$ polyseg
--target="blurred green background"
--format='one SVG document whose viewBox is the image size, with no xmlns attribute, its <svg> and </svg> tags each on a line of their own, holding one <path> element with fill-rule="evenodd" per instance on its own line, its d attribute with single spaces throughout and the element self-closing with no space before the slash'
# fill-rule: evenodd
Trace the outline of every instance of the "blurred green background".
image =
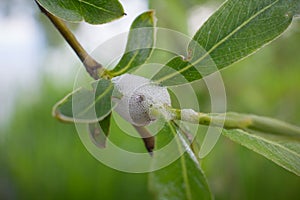
<svg viewBox="0 0 300 200">
<path fill-rule="evenodd" d="M 72 89 L 72 85 L 79 62 L 75 56 L 45 18 L 39 14 L 38 10 L 32 1 L 6 0 L 0 3 L 1 19 L 0 38 L 0 45 L 7 45 L 0 57 L 2 61 L 1 70 L 0 110 L 1 114 L 0 143 L 0 199 L 131 199 L 151 199 L 155 198 L 148 190 L 147 174 L 130 174 L 117 171 L 105 166 L 90 155 L 81 142 L 76 132 L 74 125 L 61 123 L 52 118 L 51 111 L 53 105 Z M 300 55 L 300 21 L 295 20 L 291 27 L 279 39 L 248 58 L 222 71 L 223 78 L 226 88 L 228 104 L 228 110 L 237 112 L 252 113 L 278 118 L 300 126 Z M 259 155 L 230 141 L 226 138 L 221 137 L 213 151 L 203 161 L 203 166 L 216 199 L 300 199 L 300 178 Z M 192 35 L 197 27 L 197 16 L 201 21 L 220 5 L 223 1 L 179 0 L 151 0 L 149 6 L 156 9 L 159 26 L 174 29 Z M 120 27 L 119 22 L 112 22 L 115 27 L 103 26 L 77 25 L 71 26 L 87 49 L 96 48 L 91 44 L 104 36 L 91 31 L 101 31 L 106 28 L 111 32 L 105 35 L 110 35 L 120 28 L 128 29 L 132 18 L 147 8 L 149 2 L 123 0 L 122 2 L 130 19 L 121 19 L 125 24 Z M 33 21 L 38 30 L 33 37 L 34 42 L 27 45 L 38 45 L 28 62 L 29 66 L 27 69 L 17 48 L 21 47 L 12 37 L 7 41 L 6 30 L 12 30 L 19 38 L 23 36 L 27 30 L 15 33 L 22 24 L 14 22 L 24 16 Z M 209 102 L 209 96 L 203 84 L 195 83 L 194 87 L 203 105 L 203 110 L 208 110 Z M 91 33 L 85 35 L 85 29 Z M 143 145 L 141 143 L 129 145 Z M 94 36 L 88 39 L 89 34 Z M 17 60 L 12 63 L 11 59 Z"/>
</svg>

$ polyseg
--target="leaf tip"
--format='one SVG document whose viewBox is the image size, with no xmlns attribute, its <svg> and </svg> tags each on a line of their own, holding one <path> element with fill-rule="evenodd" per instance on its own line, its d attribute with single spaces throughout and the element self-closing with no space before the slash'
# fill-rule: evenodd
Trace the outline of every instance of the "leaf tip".
<svg viewBox="0 0 300 200">
<path fill-rule="evenodd" d="M 140 17 L 144 18 L 145 20 L 150 22 L 152 27 L 154 25 L 155 25 L 157 20 L 155 16 L 155 10 L 149 10 L 145 12 L 140 15 Z"/>
<path fill-rule="evenodd" d="M 153 21 L 155 23 L 157 19 L 156 20 L 155 14 L 155 10 L 151 9 L 153 10 L 149 10 L 148 12 L 149 16 Z"/>
<path fill-rule="evenodd" d="M 154 9 L 150 9 L 148 12 L 150 16 L 154 16 L 155 14 L 155 10 Z"/>
</svg>

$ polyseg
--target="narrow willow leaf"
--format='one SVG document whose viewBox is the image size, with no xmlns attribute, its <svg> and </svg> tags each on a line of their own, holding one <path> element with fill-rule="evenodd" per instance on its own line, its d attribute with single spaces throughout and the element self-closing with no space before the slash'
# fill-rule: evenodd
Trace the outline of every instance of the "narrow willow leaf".
<svg viewBox="0 0 300 200">
<path fill-rule="evenodd" d="M 291 23 L 294 16 L 300 13 L 300 6 L 299 0 L 228 0 L 214 13 L 198 31 L 193 38 L 193 41 L 189 44 L 187 60 L 180 60 L 176 58 L 168 63 L 168 67 L 175 69 L 178 71 L 166 75 L 166 69 L 162 69 L 163 74 L 154 78 L 165 85 L 178 84 L 183 83 L 169 80 L 175 78 L 180 74 L 186 78 L 189 82 L 200 79 L 205 76 L 230 65 L 248 56 L 256 51 L 276 38 L 286 30 Z M 199 73 L 195 72 L 196 69 Z"/>
<path fill-rule="evenodd" d="M 110 130 L 111 112 L 110 114 L 106 116 L 103 120 L 101 120 L 98 122 L 88 124 L 89 131 L 90 135 L 90 137 L 93 143 L 100 148 L 105 148 L 106 144 L 106 140 L 109 134 Z"/>
<path fill-rule="evenodd" d="M 169 86 L 183 84 L 199 79 L 200 76 L 201 78 L 201 75 L 198 70 L 194 67 L 192 67 L 187 71 L 182 74 L 180 74 L 180 70 L 192 64 L 181 56 L 177 56 L 169 61 L 152 79 L 153 81 L 158 82 L 165 86 Z"/>
<path fill-rule="evenodd" d="M 161 130 L 156 137 L 156 142 L 155 149 L 158 149 L 162 148 L 172 140 L 176 134 L 180 134 L 178 145 L 178 151 L 185 151 L 181 157 L 166 167 L 150 174 L 150 186 L 153 191 L 157 194 L 158 199 L 170 199 L 179 200 L 186 199 L 190 200 L 207 199 L 212 199 L 212 197 L 205 177 L 194 154 L 179 131 L 173 123 L 174 122 L 167 122 L 162 130 Z M 156 158 L 155 151 L 154 153 L 154 163 Z"/>
<path fill-rule="evenodd" d="M 152 51 L 152 48 L 154 44 L 154 37 L 155 29 L 154 31 L 155 24 L 154 11 L 148 11 L 143 13 L 136 18 L 131 26 L 128 38 L 126 49 L 124 54 L 119 62 L 116 66 L 111 72 L 113 76 L 121 75 L 131 70 L 136 67 L 141 65 L 145 63 L 149 57 Z"/>
<path fill-rule="evenodd" d="M 252 132 L 250 133 L 237 129 L 233 130 L 223 130 L 223 135 L 240 144 L 260 154 L 274 162 L 280 166 L 294 173 L 300 177 L 300 142 L 299 138 L 285 136 L 265 134 Z"/>
<path fill-rule="evenodd" d="M 53 115 L 60 120 L 68 122 L 80 122 L 84 123 L 97 122 L 101 120 L 105 117 L 111 112 L 113 105 L 111 101 L 113 91 L 114 87 L 111 81 L 104 79 L 100 79 L 92 84 L 92 88 L 90 89 L 84 88 L 80 88 L 76 90 L 69 94 L 55 105 L 53 109 Z"/>
<path fill-rule="evenodd" d="M 39 4 L 49 12 L 56 16 L 61 18 L 67 21 L 74 22 L 79 22 L 83 20 L 91 24 L 101 24 L 106 23 L 121 17 L 125 14 L 122 6 L 118 0 L 62 0 L 64 1 L 58 0 L 37 0 Z"/>
</svg>

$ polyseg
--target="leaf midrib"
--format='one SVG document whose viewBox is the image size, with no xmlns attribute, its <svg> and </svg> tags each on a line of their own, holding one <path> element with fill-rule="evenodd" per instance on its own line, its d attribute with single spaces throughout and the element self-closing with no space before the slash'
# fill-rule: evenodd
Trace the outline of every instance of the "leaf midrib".
<svg viewBox="0 0 300 200">
<path fill-rule="evenodd" d="M 113 14 L 115 13 L 111 11 L 103 8 L 104 7 L 100 7 L 94 4 L 87 2 L 83 0 L 78 0 L 79 2 L 87 5 L 98 9 L 111 14 Z M 81 7 L 80 8 L 81 10 Z M 82 16 L 82 13 L 81 14 Z"/>
<path fill-rule="evenodd" d="M 112 73 L 113 76 L 117 76 L 121 74 L 122 74 L 128 70 L 138 54 L 138 52 L 139 54 L 138 49 L 134 54 L 132 58 L 131 58 L 126 66 L 120 70 L 115 72 L 116 73 Z"/>
<path fill-rule="evenodd" d="M 99 101 L 105 96 L 106 96 L 106 95 L 110 90 L 113 86 L 114 85 L 110 84 L 109 87 L 107 87 L 105 91 L 100 95 L 96 98 L 94 102 L 84 110 L 77 115 L 80 115 L 86 112 L 90 109 L 95 106 L 95 104 Z"/>
<path fill-rule="evenodd" d="M 259 140 L 261 140 L 267 143 L 271 144 L 287 151 L 292 154 L 293 154 L 297 157 L 300 157 L 300 153 L 299 155 L 297 152 L 295 152 L 281 144 L 282 143 L 277 143 L 271 140 L 268 140 L 262 137 L 257 136 L 259 135 L 250 134 L 244 131 L 241 131 L 245 133 L 249 136 L 255 138 Z"/>
<path fill-rule="evenodd" d="M 209 56 L 211 52 L 212 52 L 221 45 L 232 36 L 236 33 L 242 28 L 246 26 L 248 24 L 259 15 L 261 14 L 270 8 L 274 5 L 280 1 L 278 0 L 277 0 L 272 3 L 268 5 L 253 15 L 247 20 L 245 21 L 239 26 L 230 33 L 225 37 L 217 43 L 201 57 L 192 64 L 190 64 L 183 68 L 177 71 L 156 81 L 157 82 L 161 82 L 169 79 L 175 76 L 179 73 L 181 73 L 187 70 L 192 67 L 196 64 L 200 62 L 208 56 Z"/>
<path fill-rule="evenodd" d="M 260 140 L 264 142 L 275 146 L 293 155 L 297 157 L 300 157 L 300 154 L 296 153 L 298 152 L 293 151 L 290 149 L 279 143 L 276 143 L 271 140 L 268 140 L 262 137 L 257 136 L 259 135 L 250 134 L 242 130 L 238 130 L 242 133 L 246 135 L 251 138 L 256 138 L 254 139 Z M 290 171 L 292 170 L 290 169 L 289 169 L 285 166 L 283 165 L 277 160 L 272 157 L 272 158 L 270 157 L 266 157 L 269 159 L 286 169 Z M 298 172 L 292 171 L 295 173 L 299 176 L 300 176 L 300 173 Z M 246 144 L 244 144 L 240 143 L 244 146 L 246 146 Z"/>
<path fill-rule="evenodd" d="M 192 200 L 192 197 L 190 188 L 189 179 L 187 175 L 186 161 L 184 155 L 185 152 L 182 152 L 183 151 L 182 148 L 181 141 L 177 141 L 179 140 L 177 136 L 176 138 L 176 134 L 177 132 L 173 129 L 175 129 L 172 123 L 173 122 L 169 122 L 169 125 L 172 131 L 173 135 L 176 139 L 176 142 L 178 146 L 181 155 L 181 153 L 183 154 L 180 157 L 180 161 L 182 169 L 182 174 L 184 182 L 186 187 L 185 189 L 186 193 L 185 193 L 188 200 Z"/>
</svg>

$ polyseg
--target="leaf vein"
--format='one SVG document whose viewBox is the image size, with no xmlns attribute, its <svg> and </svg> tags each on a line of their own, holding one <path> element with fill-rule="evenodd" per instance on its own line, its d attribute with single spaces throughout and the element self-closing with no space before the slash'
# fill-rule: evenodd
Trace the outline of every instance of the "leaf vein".
<svg viewBox="0 0 300 200">
<path fill-rule="evenodd" d="M 248 20 L 244 21 L 241 25 L 236 28 L 230 33 L 225 37 L 217 43 L 210 49 L 201 57 L 193 63 L 188 65 L 185 67 L 179 70 L 178 71 L 168 75 L 158 80 L 157 81 L 157 82 L 161 82 L 165 80 L 169 79 L 173 77 L 179 73 L 182 73 L 192 67 L 196 64 L 200 62 L 208 56 L 217 48 L 221 45 L 228 39 L 234 35 L 236 33 L 242 28 L 249 24 L 251 21 L 261 14 L 266 11 L 279 2 L 279 0 L 277 0 L 266 6 L 262 9 L 260 10 L 250 17 L 249 18 Z"/>
<path fill-rule="evenodd" d="M 96 5 L 83 0 L 78 0 L 79 2 L 90 6 L 98 9 L 111 14 L 113 14 L 115 13 L 102 7 Z M 80 8 L 81 10 L 81 5 Z"/>
</svg>

